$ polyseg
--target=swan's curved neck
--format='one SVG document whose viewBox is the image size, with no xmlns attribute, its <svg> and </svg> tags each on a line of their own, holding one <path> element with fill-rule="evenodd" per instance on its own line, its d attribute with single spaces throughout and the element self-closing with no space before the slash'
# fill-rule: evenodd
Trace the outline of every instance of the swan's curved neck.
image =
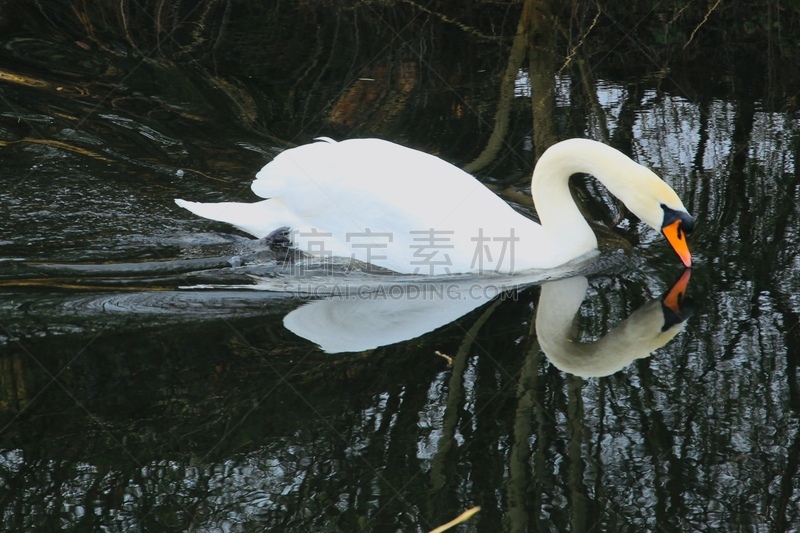
<svg viewBox="0 0 800 533">
<path fill-rule="evenodd" d="M 574 201 L 569 188 L 569 179 L 573 174 L 582 173 L 592 174 L 618 197 L 626 185 L 621 171 L 634 162 L 616 150 L 598 142 L 585 139 L 571 139 L 552 146 L 542 155 L 533 172 L 531 189 L 535 207 L 542 226 L 551 240 L 558 244 L 554 248 L 565 251 L 568 260 L 598 248 L 596 237 Z"/>
</svg>

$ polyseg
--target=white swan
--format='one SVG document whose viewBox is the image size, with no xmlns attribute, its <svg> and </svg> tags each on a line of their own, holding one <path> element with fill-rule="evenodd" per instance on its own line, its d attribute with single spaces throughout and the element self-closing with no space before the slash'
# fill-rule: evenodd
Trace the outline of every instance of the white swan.
<svg viewBox="0 0 800 533">
<path fill-rule="evenodd" d="M 339 142 L 321 138 L 318 142 L 284 151 L 258 173 L 251 187 L 255 194 L 268 200 L 252 203 L 199 203 L 176 199 L 177 204 L 202 217 L 231 224 L 261 239 L 278 229 L 288 229 L 294 246 L 301 251 L 321 258 L 334 257 L 351 258 L 402 273 L 433 275 L 491 271 L 503 273 L 560 266 L 598 248 L 596 237 L 574 202 L 567 183 L 574 173 L 592 173 L 640 219 L 664 234 L 687 268 L 692 263 L 685 236 L 693 228 L 693 220 L 674 191 L 653 172 L 603 143 L 584 139 L 570 139 L 551 146 L 541 157 L 532 175 L 532 195 L 541 225 L 521 215 L 472 176 L 437 157 L 379 139 L 356 139 Z"/>
</svg>

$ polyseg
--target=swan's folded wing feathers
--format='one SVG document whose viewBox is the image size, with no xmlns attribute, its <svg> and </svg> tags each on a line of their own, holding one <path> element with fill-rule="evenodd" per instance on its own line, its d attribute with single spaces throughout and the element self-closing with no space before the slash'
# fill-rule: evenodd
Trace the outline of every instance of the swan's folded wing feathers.
<svg viewBox="0 0 800 533">
<path fill-rule="evenodd" d="M 431 229 L 438 232 L 441 257 L 447 254 L 454 265 L 470 264 L 475 254 L 477 236 L 508 237 L 509 228 L 518 228 L 515 236 L 524 239 L 542 228 L 526 219 L 470 175 L 437 157 L 378 139 L 357 139 L 335 143 L 319 142 L 294 148 L 280 154 L 259 172 L 251 189 L 261 197 L 279 199 L 299 223 L 294 226 L 296 243 L 301 250 L 322 240 L 314 234 L 318 231 L 331 235 L 325 237 L 325 250 L 331 253 L 364 260 L 365 248 L 353 248 L 355 242 L 364 247 L 370 243 L 379 246 L 373 251 L 390 259 L 381 265 L 402 272 L 414 272 L 412 265 L 421 263 L 417 254 Z M 368 231 L 381 236 L 373 239 L 364 236 Z M 480 215 L 491 212 L 491 218 Z"/>
<path fill-rule="evenodd" d="M 301 146 L 282 153 L 260 171 L 251 188 L 261 198 L 279 198 L 298 218 L 310 221 L 330 214 L 351 222 L 359 230 L 382 223 L 394 227 L 406 220 L 413 221 L 416 230 L 436 228 L 446 219 L 476 204 L 489 213 L 511 208 L 471 176 L 437 157 L 377 139 L 355 139 L 333 144 L 322 142 Z M 476 213 L 472 211 L 467 215 L 473 219 Z"/>
</svg>

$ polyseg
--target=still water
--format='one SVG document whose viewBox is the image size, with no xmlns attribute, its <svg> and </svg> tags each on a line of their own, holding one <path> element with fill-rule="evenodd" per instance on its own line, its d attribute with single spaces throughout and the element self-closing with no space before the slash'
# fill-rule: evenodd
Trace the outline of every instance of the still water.
<svg viewBox="0 0 800 533">
<path fill-rule="evenodd" d="M 682 32 L 675 18 L 636 20 L 579 10 L 558 33 L 527 14 L 533 5 L 472 3 L 462 11 L 402 2 L 284 2 L 272 7 L 209 0 L 190 6 L 176 2 L 0 3 L 0 475 L 0 520 L 7 531 L 429 531 L 477 505 L 481 509 L 458 531 L 796 531 L 800 526 L 800 377 L 800 287 L 797 72 L 779 65 L 775 55 L 717 40 L 722 20 L 687 11 Z M 257 241 L 179 209 L 172 200 L 254 201 L 248 187 L 256 172 L 283 149 L 324 135 L 341 139 L 376 136 L 429 152 L 470 170 L 522 212 L 534 217 L 528 187 L 535 156 L 555 140 L 577 136 L 604 140 L 658 172 L 679 194 L 698 224 L 690 242 L 696 266 L 688 276 L 660 236 L 646 228 L 590 178 L 574 178 L 575 192 L 600 235 L 602 254 L 567 271 L 514 278 L 450 278 L 429 283 L 352 270 L 350 264 L 287 264 Z M 546 35 L 528 50 L 526 36 Z"/>
</svg>

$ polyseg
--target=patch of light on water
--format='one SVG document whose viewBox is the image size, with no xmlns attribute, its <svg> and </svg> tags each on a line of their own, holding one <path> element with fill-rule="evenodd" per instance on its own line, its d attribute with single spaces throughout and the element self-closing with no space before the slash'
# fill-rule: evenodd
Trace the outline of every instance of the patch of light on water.
<svg viewBox="0 0 800 533">
<path fill-rule="evenodd" d="M 420 434 L 417 443 L 417 458 L 429 464 L 433 459 L 437 450 L 442 433 L 441 429 L 443 422 L 446 400 L 446 386 L 445 382 L 450 372 L 440 372 L 431 383 L 428 389 L 426 405 L 419 411 L 417 424 Z"/>
<path fill-rule="evenodd" d="M 652 91 L 646 91 L 643 100 L 643 110 L 638 115 L 632 130 L 636 139 L 638 162 L 655 169 L 659 169 L 664 179 L 674 187 L 676 177 L 690 175 L 700 139 L 700 124 L 703 116 L 697 105 L 681 97 L 671 97 Z"/>
<path fill-rule="evenodd" d="M 602 117 L 595 114 L 592 115 L 592 122 L 605 121 L 609 136 L 613 136 L 617 126 L 624 101 L 627 93 L 622 85 L 600 80 L 597 84 L 597 95 L 598 103 L 603 113 Z M 601 140 L 600 132 L 594 132 L 593 136 Z M 593 129 L 598 129 L 600 124 L 595 124 Z"/>
<path fill-rule="evenodd" d="M 515 81 L 515 85 L 514 94 L 515 97 L 526 97 L 526 98 L 531 96 L 531 83 L 529 74 L 526 70 L 520 69 L 517 74 Z"/>
<path fill-rule="evenodd" d="M 750 157 L 764 166 L 767 175 L 793 173 L 795 168 L 794 151 L 791 147 L 797 130 L 797 121 L 783 113 L 756 112 L 753 117 L 754 121 L 750 141 Z"/>
<path fill-rule="evenodd" d="M 564 75 L 556 76 L 555 84 L 556 88 L 555 92 L 556 106 L 559 107 L 568 107 L 572 104 L 571 95 L 572 84 L 570 78 Z"/>
<path fill-rule="evenodd" d="M 715 100 L 709 105 L 708 114 L 707 140 L 702 162 L 703 168 L 709 171 L 720 168 L 730 157 L 732 148 L 731 140 L 735 115 L 735 109 L 732 103 L 721 100 Z"/>
</svg>

